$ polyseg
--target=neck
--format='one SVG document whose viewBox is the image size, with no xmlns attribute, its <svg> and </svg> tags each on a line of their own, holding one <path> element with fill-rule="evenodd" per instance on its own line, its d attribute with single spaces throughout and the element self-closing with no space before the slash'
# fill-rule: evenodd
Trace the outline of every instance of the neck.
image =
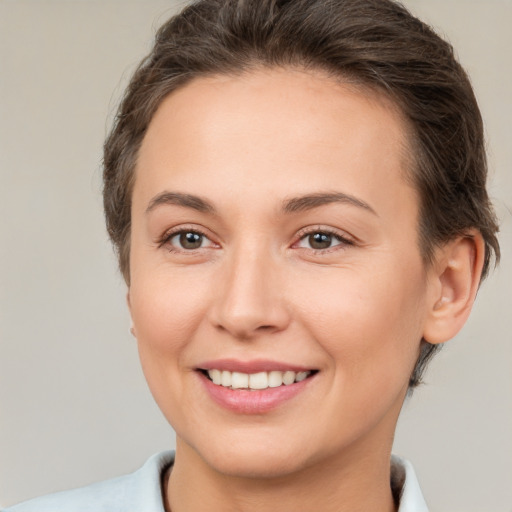
<svg viewBox="0 0 512 512">
<path fill-rule="evenodd" d="M 339 456 L 331 459 L 323 459 L 321 464 L 313 464 L 288 475 L 270 478 L 243 478 L 220 473 L 210 466 L 186 443 L 178 438 L 175 464 L 167 484 L 167 495 L 166 500 L 169 511 L 176 512 L 198 512 L 206 510 L 210 512 L 259 512 L 274 511 L 277 507 L 281 510 L 321 510 L 325 512 L 352 512 L 374 510 L 385 512 L 392 512 L 396 510 L 390 487 L 390 460 L 391 444 L 384 449 L 381 444 L 373 450 L 367 450 L 367 444 L 363 453 L 355 447 L 340 460 Z"/>
</svg>

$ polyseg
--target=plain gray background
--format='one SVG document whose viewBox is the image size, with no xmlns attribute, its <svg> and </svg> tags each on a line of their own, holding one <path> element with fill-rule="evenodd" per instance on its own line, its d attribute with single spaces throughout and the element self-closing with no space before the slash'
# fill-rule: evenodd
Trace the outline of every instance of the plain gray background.
<svg viewBox="0 0 512 512">
<path fill-rule="evenodd" d="M 117 271 L 103 225 L 100 188 L 101 145 L 124 84 L 140 58 L 148 51 L 154 31 L 179 5 L 170 1 L 4 0 L 0 2 L 0 430 L 0 505 L 122 474 L 136 469 L 153 453 L 173 446 L 173 435 L 147 390 L 139 365 L 124 300 L 125 287 Z M 432 512 L 512 512 L 512 142 L 511 138 L 512 96 L 512 4 L 506 0 L 410 0 L 405 4 L 449 38 L 471 75 L 485 118 L 490 160 L 490 189 L 502 226 L 503 264 L 482 287 L 471 320 L 458 337 L 447 344 L 427 374 L 428 383 L 406 403 L 398 428 L 394 451 L 413 461 Z"/>
</svg>

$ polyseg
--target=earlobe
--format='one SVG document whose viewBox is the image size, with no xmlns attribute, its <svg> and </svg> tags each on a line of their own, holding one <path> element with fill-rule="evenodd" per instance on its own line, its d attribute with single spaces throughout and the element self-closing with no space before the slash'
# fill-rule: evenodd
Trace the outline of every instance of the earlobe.
<svg viewBox="0 0 512 512">
<path fill-rule="evenodd" d="M 431 290 L 423 336 L 425 340 L 432 344 L 437 344 L 445 342 L 454 337 L 462 328 L 468 317 L 475 299 L 479 284 L 484 260 L 485 247 L 482 236 L 475 230 L 463 236 L 449 242 L 439 249 L 431 272 L 429 285 Z"/>
</svg>

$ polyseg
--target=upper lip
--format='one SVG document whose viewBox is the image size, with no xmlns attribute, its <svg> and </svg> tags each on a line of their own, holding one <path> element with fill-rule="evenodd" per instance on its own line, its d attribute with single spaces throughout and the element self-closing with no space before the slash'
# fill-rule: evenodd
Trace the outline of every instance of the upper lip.
<svg viewBox="0 0 512 512">
<path fill-rule="evenodd" d="M 197 366 L 199 370 L 210 370 L 215 369 L 223 371 L 246 373 L 250 374 L 253 373 L 275 371 L 288 371 L 301 372 L 314 370 L 313 368 L 295 364 L 270 360 L 260 359 L 248 361 L 244 361 L 233 359 L 218 359 L 216 360 L 206 361 Z"/>
</svg>

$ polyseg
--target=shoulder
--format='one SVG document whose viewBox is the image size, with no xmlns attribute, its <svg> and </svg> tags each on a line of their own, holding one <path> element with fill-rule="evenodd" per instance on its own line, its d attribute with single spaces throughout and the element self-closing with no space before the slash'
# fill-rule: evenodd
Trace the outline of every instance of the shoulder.
<svg viewBox="0 0 512 512">
<path fill-rule="evenodd" d="M 2 512 L 73 512 L 127 512 L 135 510 L 139 512 L 164 512 L 162 500 L 161 475 L 166 468 L 174 462 L 174 452 L 168 451 L 159 453 L 151 457 L 140 469 L 133 473 L 80 488 L 53 494 L 30 500 L 6 509 Z"/>
</svg>

